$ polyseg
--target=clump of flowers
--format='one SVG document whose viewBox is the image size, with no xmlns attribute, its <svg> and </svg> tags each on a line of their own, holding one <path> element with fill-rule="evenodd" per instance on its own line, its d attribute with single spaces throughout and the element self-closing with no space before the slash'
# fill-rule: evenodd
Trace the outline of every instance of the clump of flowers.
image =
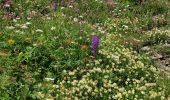
<svg viewBox="0 0 170 100">
<path fill-rule="evenodd" d="M 123 46 L 119 44 L 115 41 L 113 41 L 113 34 L 108 34 L 107 33 L 106 38 L 100 38 L 101 42 L 100 43 L 100 50 L 97 52 L 101 55 L 103 55 L 103 57 L 101 60 L 100 56 L 94 60 L 86 63 L 86 68 L 82 68 L 78 67 L 73 70 L 63 70 L 61 78 L 61 80 L 58 80 L 54 88 L 56 89 L 55 93 L 57 93 L 56 97 L 58 100 L 61 96 L 62 99 L 68 99 L 72 98 L 81 99 L 88 99 L 92 98 L 97 99 L 113 99 L 120 100 L 126 98 L 129 100 L 137 100 L 144 99 L 148 100 L 157 98 L 160 99 L 165 97 L 164 88 L 160 86 L 156 83 L 157 78 L 158 80 L 158 75 L 152 65 L 149 64 L 149 58 L 141 56 L 134 51 Z M 92 51 L 95 56 L 99 45 L 99 38 L 97 35 L 93 35 L 92 40 Z M 152 96 L 152 98 L 149 97 Z"/>
</svg>

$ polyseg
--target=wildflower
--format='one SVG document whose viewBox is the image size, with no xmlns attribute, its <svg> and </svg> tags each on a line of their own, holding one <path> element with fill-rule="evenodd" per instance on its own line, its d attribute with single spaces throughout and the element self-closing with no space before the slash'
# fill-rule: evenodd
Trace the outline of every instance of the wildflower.
<svg viewBox="0 0 170 100">
<path fill-rule="evenodd" d="M 96 56 L 97 48 L 98 50 L 99 41 L 99 37 L 97 35 L 93 35 L 92 38 L 92 52 L 94 57 Z"/>
<path fill-rule="evenodd" d="M 54 81 L 54 78 L 45 78 L 46 81 Z"/>
<path fill-rule="evenodd" d="M 28 28 L 26 24 L 24 24 L 20 27 L 23 29 L 27 29 Z"/>
<path fill-rule="evenodd" d="M 151 99 L 156 98 L 158 95 L 156 92 L 151 90 L 150 92 L 149 90 L 150 98 Z"/>
<path fill-rule="evenodd" d="M 27 20 L 31 20 L 33 18 L 27 17 Z"/>
<path fill-rule="evenodd" d="M 76 18 L 72 19 L 75 21 L 73 22 L 78 22 L 78 19 Z"/>
<path fill-rule="evenodd" d="M 31 23 L 30 22 L 26 22 L 26 25 L 30 25 Z"/>
<path fill-rule="evenodd" d="M 67 74 L 72 75 L 76 74 L 74 73 L 76 72 L 70 72 Z"/>
<path fill-rule="evenodd" d="M 83 19 L 83 16 L 79 16 L 79 18 Z"/>
<path fill-rule="evenodd" d="M 143 90 L 146 90 L 146 87 L 144 86 L 142 86 L 136 89 L 141 91 Z"/>
<path fill-rule="evenodd" d="M 61 11 L 62 10 L 66 7 L 61 7 Z"/>
<path fill-rule="evenodd" d="M 19 20 L 21 18 L 18 16 L 17 15 L 16 20 Z"/>
<path fill-rule="evenodd" d="M 44 98 L 45 94 L 41 93 L 42 92 L 37 92 L 37 96 L 41 98 Z"/>
<path fill-rule="evenodd" d="M 156 83 L 146 83 L 145 85 L 148 87 L 155 86 L 156 86 Z"/>
<path fill-rule="evenodd" d="M 19 30 L 14 31 L 17 33 L 18 33 L 22 32 Z"/>
<path fill-rule="evenodd" d="M 11 39 L 7 41 L 9 45 L 10 44 L 11 45 L 15 43 L 15 41 Z"/>
<path fill-rule="evenodd" d="M 51 20 L 51 17 L 47 17 L 48 20 Z"/>
<path fill-rule="evenodd" d="M 13 19 L 13 22 L 17 22 L 17 20 L 15 19 Z"/>
<path fill-rule="evenodd" d="M 34 43 L 33 46 L 37 46 L 39 44 Z"/>
<path fill-rule="evenodd" d="M 8 26 L 5 28 L 11 30 L 15 28 L 16 27 L 10 26 Z"/>
<path fill-rule="evenodd" d="M 70 4 L 69 8 L 73 8 L 72 4 L 71 6 Z"/>
<path fill-rule="evenodd" d="M 95 65 L 99 65 L 101 63 L 97 60 L 95 60 Z"/>
<path fill-rule="evenodd" d="M 81 45 L 81 49 L 87 49 L 88 47 L 88 46 L 84 44 L 85 45 Z"/>
<path fill-rule="evenodd" d="M 55 30 L 57 28 L 55 27 L 51 27 L 51 30 Z"/>
<path fill-rule="evenodd" d="M 38 32 L 42 33 L 43 31 L 44 30 L 37 29 L 36 32 Z"/>
</svg>

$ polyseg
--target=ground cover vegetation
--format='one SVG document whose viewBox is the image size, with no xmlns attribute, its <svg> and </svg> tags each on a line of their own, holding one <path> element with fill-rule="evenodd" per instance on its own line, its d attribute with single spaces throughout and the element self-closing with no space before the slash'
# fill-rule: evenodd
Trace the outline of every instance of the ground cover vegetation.
<svg viewBox="0 0 170 100">
<path fill-rule="evenodd" d="M 169 70 L 170 64 L 170 31 L 169 26 L 170 18 L 170 14 L 169 10 L 170 4 L 169 0 L 86 0 L 19 0 L 0 0 L 0 99 L 5 100 L 42 100 L 46 99 L 51 100 L 82 100 L 86 99 L 92 100 L 96 99 L 101 100 L 170 100 L 170 74 Z"/>
</svg>

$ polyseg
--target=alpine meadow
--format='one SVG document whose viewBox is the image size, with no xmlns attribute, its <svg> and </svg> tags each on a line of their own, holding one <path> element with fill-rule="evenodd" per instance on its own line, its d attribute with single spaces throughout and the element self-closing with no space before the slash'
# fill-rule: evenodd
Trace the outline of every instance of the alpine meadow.
<svg viewBox="0 0 170 100">
<path fill-rule="evenodd" d="M 0 0 L 0 100 L 170 100 L 170 0 Z"/>
</svg>

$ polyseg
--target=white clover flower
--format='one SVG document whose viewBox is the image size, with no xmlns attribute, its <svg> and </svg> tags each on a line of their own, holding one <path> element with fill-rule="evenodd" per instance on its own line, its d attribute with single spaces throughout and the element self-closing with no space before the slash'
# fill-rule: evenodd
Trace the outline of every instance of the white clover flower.
<svg viewBox="0 0 170 100">
<path fill-rule="evenodd" d="M 22 25 L 18 24 L 15 24 L 16 27 L 20 27 Z"/>
<path fill-rule="evenodd" d="M 17 22 L 17 20 L 15 19 L 13 19 L 13 22 Z"/>
<path fill-rule="evenodd" d="M 146 86 L 142 86 L 136 89 L 142 91 L 145 90 L 146 90 Z"/>
<path fill-rule="evenodd" d="M 19 20 L 20 18 L 21 17 L 17 17 L 16 20 Z"/>
<path fill-rule="evenodd" d="M 102 62 L 102 59 L 98 59 L 99 62 Z"/>
<path fill-rule="evenodd" d="M 154 91 L 149 91 L 150 97 L 152 99 L 157 97 L 159 95 Z"/>
<path fill-rule="evenodd" d="M 165 100 L 165 97 L 163 96 L 161 96 L 161 100 Z M 170 96 L 169 95 L 168 100 L 170 100 Z"/>
<path fill-rule="evenodd" d="M 64 75 L 66 73 L 68 72 L 65 70 L 63 70 Z"/>
<path fill-rule="evenodd" d="M 127 86 L 128 82 L 128 81 L 126 81 L 125 83 Z"/>
<path fill-rule="evenodd" d="M 69 8 L 73 8 L 72 4 L 71 6 L 70 4 Z"/>
<path fill-rule="evenodd" d="M 135 92 L 134 88 L 133 90 L 132 88 L 132 94 L 136 93 Z"/>
<path fill-rule="evenodd" d="M 69 75 L 74 75 L 75 73 L 76 72 L 71 72 L 70 70 Z"/>
<path fill-rule="evenodd" d="M 78 19 L 77 18 L 73 18 L 74 23 L 75 22 L 78 22 Z"/>
<path fill-rule="evenodd" d="M 59 88 L 59 85 L 53 85 L 54 88 Z"/>
<path fill-rule="evenodd" d="M 112 57 L 109 55 L 107 55 L 108 60 L 110 58 Z"/>
<path fill-rule="evenodd" d="M 89 94 L 92 90 L 92 88 L 90 87 L 88 87 L 87 91 Z"/>
<path fill-rule="evenodd" d="M 47 17 L 48 20 L 51 20 L 51 17 Z"/>
<path fill-rule="evenodd" d="M 26 25 L 30 25 L 31 23 L 30 22 L 26 22 Z"/>
<path fill-rule="evenodd" d="M 127 25 L 124 25 L 122 26 L 126 31 L 129 27 Z"/>
<path fill-rule="evenodd" d="M 34 43 L 33 46 L 38 46 L 38 44 Z"/>
<path fill-rule="evenodd" d="M 95 60 L 95 65 L 99 65 L 101 63 L 97 60 Z"/>
<path fill-rule="evenodd" d="M 57 28 L 55 27 L 51 27 L 51 30 L 55 30 Z"/>
<path fill-rule="evenodd" d="M 145 85 L 148 87 L 155 86 L 156 86 L 156 83 L 146 83 Z"/>
<path fill-rule="evenodd" d="M 22 32 L 19 30 L 14 31 L 17 33 L 18 33 Z"/>
<path fill-rule="evenodd" d="M 104 76 L 105 80 L 106 79 L 110 77 L 107 75 Z"/>
<path fill-rule="evenodd" d="M 141 94 L 145 94 L 145 92 L 143 91 L 141 91 Z"/>
<path fill-rule="evenodd" d="M 130 90 L 128 90 L 128 94 L 131 94 L 133 92 Z"/>
<path fill-rule="evenodd" d="M 119 68 L 119 72 L 121 72 L 121 73 L 126 71 L 124 70 L 126 69 L 121 68 L 120 70 Z"/>
<path fill-rule="evenodd" d="M 114 99 L 121 99 L 122 98 L 122 94 L 121 93 L 117 93 L 114 97 Z"/>
<path fill-rule="evenodd" d="M 78 97 L 74 97 L 74 100 L 79 100 Z"/>
<path fill-rule="evenodd" d="M 128 79 L 127 77 L 127 81 L 130 81 L 129 77 Z"/>
<path fill-rule="evenodd" d="M 36 32 L 38 32 L 42 33 L 44 31 L 40 29 L 37 29 Z"/>
<path fill-rule="evenodd" d="M 99 72 L 102 72 L 101 68 L 96 68 L 95 70 Z"/>
<path fill-rule="evenodd" d="M 61 10 L 65 9 L 65 7 L 61 7 Z"/>
<path fill-rule="evenodd" d="M 79 16 L 79 18 L 83 18 L 83 16 Z"/>
<path fill-rule="evenodd" d="M 24 24 L 20 27 L 23 29 L 27 29 L 28 28 L 26 24 Z"/>
<path fill-rule="evenodd" d="M 157 71 L 157 70 L 154 66 L 150 66 L 150 70 L 156 73 Z"/>
<path fill-rule="evenodd" d="M 15 28 L 14 26 L 8 26 L 5 28 L 11 30 Z"/>
<path fill-rule="evenodd" d="M 54 78 L 46 78 L 43 80 L 50 81 L 54 81 Z"/>
<path fill-rule="evenodd" d="M 33 19 L 31 17 L 27 17 L 28 21 L 29 20 Z"/>
</svg>

